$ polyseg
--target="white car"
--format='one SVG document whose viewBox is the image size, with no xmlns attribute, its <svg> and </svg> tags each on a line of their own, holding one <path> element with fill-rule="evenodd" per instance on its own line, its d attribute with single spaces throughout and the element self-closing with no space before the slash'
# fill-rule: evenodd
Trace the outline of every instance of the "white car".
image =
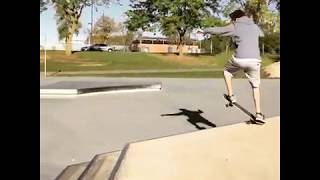
<svg viewBox="0 0 320 180">
<path fill-rule="evenodd" d="M 94 44 L 88 47 L 83 47 L 82 46 L 81 51 L 107 51 L 109 52 L 114 51 L 114 47 L 106 45 L 107 44 Z"/>
</svg>

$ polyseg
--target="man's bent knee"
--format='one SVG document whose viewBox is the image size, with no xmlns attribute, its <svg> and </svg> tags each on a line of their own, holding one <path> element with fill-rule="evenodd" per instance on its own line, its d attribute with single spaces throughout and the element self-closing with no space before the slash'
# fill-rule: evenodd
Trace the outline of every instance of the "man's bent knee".
<svg viewBox="0 0 320 180">
<path fill-rule="evenodd" d="M 225 70 L 224 71 L 224 76 L 227 77 L 232 78 L 233 76 L 233 74 Z"/>
</svg>

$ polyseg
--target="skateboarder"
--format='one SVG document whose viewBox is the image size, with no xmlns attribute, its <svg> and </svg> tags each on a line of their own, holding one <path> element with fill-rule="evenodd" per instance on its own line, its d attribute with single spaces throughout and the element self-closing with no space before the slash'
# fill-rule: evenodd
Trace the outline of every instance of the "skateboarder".
<svg viewBox="0 0 320 180">
<path fill-rule="evenodd" d="M 214 34 L 224 36 L 231 36 L 236 49 L 235 48 L 235 53 L 225 66 L 224 69 L 224 77 L 228 93 L 228 97 L 232 102 L 236 102 L 236 98 L 232 90 L 232 84 L 231 82 L 232 78 L 239 70 L 243 70 L 251 85 L 253 90 L 253 97 L 255 105 L 256 111 L 256 120 L 264 120 L 264 116 L 261 112 L 260 101 L 260 74 L 261 60 L 259 46 L 259 37 L 263 37 L 264 35 L 260 28 L 256 25 L 252 19 L 247 16 L 242 10 L 236 10 L 229 15 L 231 19 L 231 23 L 229 25 L 222 27 L 216 27 L 206 28 L 202 31 L 198 31 L 199 33 L 208 34 Z"/>
</svg>

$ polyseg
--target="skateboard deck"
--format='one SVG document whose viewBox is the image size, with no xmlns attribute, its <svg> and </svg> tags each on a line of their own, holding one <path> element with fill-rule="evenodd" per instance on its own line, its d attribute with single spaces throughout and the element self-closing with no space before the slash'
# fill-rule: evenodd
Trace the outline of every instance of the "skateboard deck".
<svg viewBox="0 0 320 180">
<path fill-rule="evenodd" d="M 236 102 L 232 103 L 231 101 L 226 94 L 224 94 L 224 98 L 229 102 L 226 105 L 226 107 L 231 107 L 235 106 L 246 114 L 250 117 L 250 120 L 246 122 L 249 124 L 256 124 L 261 125 L 265 123 L 264 121 L 256 120 L 254 115 L 246 109 L 240 105 L 240 104 Z"/>
</svg>

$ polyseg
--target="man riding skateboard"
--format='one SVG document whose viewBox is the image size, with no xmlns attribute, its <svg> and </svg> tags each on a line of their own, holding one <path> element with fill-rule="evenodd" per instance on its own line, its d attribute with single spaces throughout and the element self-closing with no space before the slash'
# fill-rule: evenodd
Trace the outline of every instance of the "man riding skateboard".
<svg viewBox="0 0 320 180">
<path fill-rule="evenodd" d="M 264 120 L 264 116 L 261 112 L 260 101 L 260 74 L 261 60 L 259 46 L 259 37 L 263 37 L 264 35 L 260 28 L 256 25 L 252 19 L 247 16 L 242 10 L 236 10 L 229 15 L 231 19 L 231 23 L 229 25 L 222 27 L 216 27 L 206 28 L 198 32 L 205 34 L 214 34 L 224 36 L 231 36 L 235 46 L 235 53 L 225 66 L 224 69 L 224 77 L 228 93 L 227 97 L 232 103 L 236 102 L 236 98 L 232 90 L 232 78 L 239 70 L 243 70 L 251 85 L 253 90 L 253 97 L 255 105 L 256 111 L 255 120 L 261 121 Z"/>
</svg>

